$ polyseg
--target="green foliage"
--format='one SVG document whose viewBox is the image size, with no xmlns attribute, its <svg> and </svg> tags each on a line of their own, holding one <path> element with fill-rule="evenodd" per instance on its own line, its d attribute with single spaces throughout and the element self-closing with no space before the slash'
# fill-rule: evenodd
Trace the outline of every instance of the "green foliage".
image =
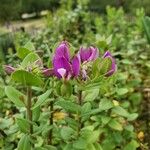
<svg viewBox="0 0 150 150">
<path fill-rule="evenodd" d="M 36 108 L 42 105 L 47 99 L 50 95 L 52 91 L 53 90 L 47 90 L 44 94 L 40 95 L 37 100 L 32 109 L 34 110 Z"/>
<path fill-rule="evenodd" d="M 28 135 L 24 135 L 24 137 L 23 135 L 18 144 L 18 150 L 28 150 L 26 149 L 31 150 L 31 148 L 30 139 Z"/>
<path fill-rule="evenodd" d="M 17 117 L 19 118 L 16 118 L 16 122 L 21 132 L 28 133 L 29 133 L 29 122 L 25 119 L 21 118 Z"/>
<path fill-rule="evenodd" d="M 43 82 L 40 78 L 33 74 L 24 70 L 18 70 L 14 72 L 11 77 L 12 77 L 13 80 L 24 85 L 25 86 L 40 86 L 44 83 Z"/>
<path fill-rule="evenodd" d="M 78 113 L 80 110 L 81 109 L 80 106 L 70 101 L 64 100 L 60 100 L 56 102 L 56 106 L 57 105 L 61 107 L 68 112 Z"/>
<path fill-rule="evenodd" d="M 117 120 L 113 119 L 109 121 L 108 125 L 113 129 L 121 131 L 123 130 L 123 128 L 122 126 Z"/>
<path fill-rule="evenodd" d="M 32 43 L 30 42 L 26 43 L 23 47 L 19 47 L 17 50 L 17 54 L 19 58 L 20 57 L 22 59 L 23 59 L 30 53 L 35 50 L 35 49 Z"/>
<path fill-rule="evenodd" d="M 139 146 L 139 145 L 136 141 L 132 140 L 131 142 L 126 145 L 128 146 L 124 146 L 126 147 L 122 150 L 136 150 Z"/>
<path fill-rule="evenodd" d="M 24 107 L 25 106 L 24 102 L 25 104 L 26 96 L 25 95 L 14 88 L 10 86 L 6 86 L 8 87 L 5 87 L 5 92 L 9 99 L 14 103 L 15 103 L 16 106 L 20 107 Z"/>
<path fill-rule="evenodd" d="M 0 21 L 2 22 L 6 22 L 4 21 L 9 22 L 11 20 L 15 20 L 20 19 L 22 14 L 25 13 L 36 13 L 36 15 L 40 15 L 38 14 L 43 10 L 44 10 L 48 9 L 53 11 L 53 9 L 56 9 L 59 5 L 59 1 L 49 0 L 37 0 L 39 1 L 33 0 L 25 0 L 27 1 L 21 0 L 1 0 L 0 13 L 1 11 L 0 16 Z M 14 4 L 15 2 L 15 6 Z"/>
<path fill-rule="evenodd" d="M 20 8 L 20 0 L 15 1 L 17 0 L 1 0 L 0 10 L 1 14 L 0 12 L 0 18 L 2 19 L 0 19 L 2 22 L 6 21 L 10 22 L 9 21 L 14 19 L 16 18 L 20 18 L 19 14 Z M 15 6 L 14 4 L 15 2 Z"/>
<path fill-rule="evenodd" d="M 32 65 L 33 64 L 37 61 L 39 60 L 40 61 L 41 60 L 37 54 L 33 53 L 29 53 L 23 60 L 21 64 L 22 67 L 25 68 Z"/>
<path fill-rule="evenodd" d="M 31 35 L 31 39 L 35 46 L 35 49 L 31 44 L 19 50 L 18 55 L 23 60 L 21 64 L 12 75 L 12 79 L 17 83 L 17 89 L 25 90 L 24 86 L 32 86 L 32 96 L 31 111 L 33 115 L 32 121 L 26 120 L 25 115 L 26 110 L 22 108 L 17 111 L 12 111 L 12 116 L 5 116 L 6 108 L 12 110 L 18 106 L 26 106 L 20 102 L 20 96 L 27 100 L 26 96 L 13 88 L 14 82 L 9 82 L 9 77 L 5 80 L 11 84 L 10 88 L 6 87 L 5 93 L 8 97 L 3 99 L 5 104 L 8 98 L 15 104 L 3 108 L 4 113 L 2 114 L 3 118 L 0 127 L 9 137 L 14 136 L 11 141 L 4 136 L 2 138 L 5 145 L 11 145 L 11 150 L 16 148 L 13 142 L 17 144 L 19 139 L 18 149 L 31 149 L 32 143 L 34 143 L 35 149 L 39 150 L 48 149 L 61 149 L 68 150 L 72 149 L 76 150 L 80 149 L 99 150 L 109 150 L 116 149 L 125 150 L 136 149 L 142 145 L 136 136 L 137 132 L 133 125 L 138 124 L 137 116 L 140 111 L 141 100 L 144 99 L 140 90 L 142 86 L 147 86 L 149 81 L 148 74 L 150 71 L 148 52 L 149 46 L 145 38 L 142 25 L 143 12 L 139 10 L 133 18 L 125 15 L 123 10 L 109 7 L 106 8 L 107 15 L 103 17 L 96 14 L 91 14 L 85 11 L 84 6 L 80 5 L 72 11 L 71 7 L 64 9 L 64 5 L 54 14 L 49 14 L 47 21 L 47 28 L 39 31 L 37 35 Z M 42 49 L 43 53 L 42 59 L 45 66 L 51 66 L 48 60 L 52 58 L 52 51 L 54 51 L 54 44 L 64 38 L 68 39 L 72 44 L 73 53 L 78 48 L 81 43 L 92 44 L 96 45 L 100 51 L 100 56 L 102 56 L 104 51 L 108 49 L 114 53 L 118 66 L 117 74 L 108 78 L 102 75 L 110 66 L 109 59 L 105 59 L 103 62 L 99 59 L 93 63 L 93 67 L 89 66 L 92 72 L 89 76 L 89 80 L 85 81 L 80 81 L 70 80 L 65 83 L 53 77 L 43 81 L 39 72 L 40 67 L 34 64 L 35 60 L 39 60 L 39 56 L 35 53 L 37 49 Z M 27 40 L 19 35 L 20 39 L 16 41 L 17 51 L 19 45 L 24 45 L 21 43 Z M 16 130 L 8 129 L 7 123 L 12 129 L 16 123 L 18 124 Z M 28 133 L 32 124 L 34 129 L 30 137 Z M 46 142 L 50 135 L 52 130 L 52 139 L 51 143 Z M 19 119 L 12 121 L 11 117 L 15 117 L 19 114 Z M 83 101 L 78 101 L 81 95 Z M 19 61 L 14 59 L 14 63 Z M 79 96 L 79 91 L 83 92 Z M 37 69 L 34 73 L 33 68 Z M 11 132 L 13 134 L 7 134 Z"/>
<path fill-rule="evenodd" d="M 146 16 L 147 17 L 143 18 L 143 23 L 144 27 L 147 37 L 149 43 L 150 45 L 150 17 Z"/>
</svg>

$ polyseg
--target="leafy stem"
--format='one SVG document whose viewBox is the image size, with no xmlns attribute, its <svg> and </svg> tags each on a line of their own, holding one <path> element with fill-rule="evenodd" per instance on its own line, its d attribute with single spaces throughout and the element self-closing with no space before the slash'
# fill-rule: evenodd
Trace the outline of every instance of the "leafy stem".
<svg viewBox="0 0 150 150">
<path fill-rule="evenodd" d="M 50 113 L 49 123 L 51 127 L 53 124 L 53 101 L 50 101 L 50 107 L 51 115 Z M 48 144 L 50 144 L 51 146 L 52 142 L 52 136 L 53 132 L 51 128 L 48 135 Z"/>
<path fill-rule="evenodd" d="M 81 121 L 81 117 L 78 113 L 79 117 L 78 115 L 78 136 L 80 133 L 81 128 L 82 130 L 83 124 Z M 78 96 L 78 103 L 81 107 L 82 105 L 82 91 L 80 89 Z"/>
<path fill-rule="evenodd" d="M 30 86 L 28 86 L 27 89 L 27 103 L 26 107 L 27 111 L 27 118 L 31 123 L 32 121 L 32 109 L 31 111 L 32 104 L 32 100 L 31 102 L 32 96 L 32 90 Z M 29 131 L 31 135 L 33 132 L 33 125 L 30 123 Z"/>
<path fill-rule="evenodd" d="M 49 105 L 50 109 L 49 107 L 50 111 L 49 124 L 51 126 L 53 126 L 53 115 L 54 105 L 54 101 L 52 101 L 54 100 L 50 101 Z M 52 145 L 53 132 L 52 127 L 49 131 L 48 136 L 48 144 L 51 145 Z M 51 84 L 51 88 L 54 89 L 54 82 L 52 79 Z M 53 90 L 52 89 L 52 93 L 51 96 L 55 99 L 56 98 Z"/>
</svg>

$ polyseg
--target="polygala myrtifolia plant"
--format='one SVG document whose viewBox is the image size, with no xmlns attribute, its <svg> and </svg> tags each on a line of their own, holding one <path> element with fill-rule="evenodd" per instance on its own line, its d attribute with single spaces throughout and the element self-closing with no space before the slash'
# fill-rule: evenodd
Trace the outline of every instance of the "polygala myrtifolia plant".
<svg viewBox="0 0 150 150">
<path fill-rule="evenodd" d="M 5 87 L 5 92 L 8 97 L 15 105 L 20 113 L 15 115 L 15 121 L 18 126 L 18 132 L 20 139 L 18 143 L 18 150 L 28 150 L 32 149 L 41 150 L 54 150 L 58 149 L 69 150 L 77 150 L 81 149 L 86 150 L 106 150 L 120 148 L 122 149 L 122 143 L 126 142 L 130 144 L 126 145 L 126 149 L 131 147 L 135 148 L 139 146 L 135 139 L 134 141 L 133 126 L 128 123 L 135 119 L 138 115 L 128 113 L 117 101 L 108 99 L 100 94 L 100 89 L 104 89 L 110 86 L 113 81 L 112 75 L 116 72 L 116 63 L 110 52 L 106 51 L 104 55 L 100 54 L 98 48 L 92 46 L 88 48 L 81 47 L 79 51 L 75 51 L 70 48 L 70 44 L 66 41 L 62 41 L 57 47 L 52 58 L 52 60 L 48 68 L 44 67 L 42 60 L 36 53 L 34 46 L 29 41 L 25 46 L 18 49 L 17 52 L 18 57 L 22 59 L 22 62 L 15 68 L 9 65 L 5 65 L 5 70 L 11 77 L 13 84 L 17 84 L 18 90 L 11 86 Z M 123 136 L 128 136 L 128 141 L 124 141 Z"/>
</svg>

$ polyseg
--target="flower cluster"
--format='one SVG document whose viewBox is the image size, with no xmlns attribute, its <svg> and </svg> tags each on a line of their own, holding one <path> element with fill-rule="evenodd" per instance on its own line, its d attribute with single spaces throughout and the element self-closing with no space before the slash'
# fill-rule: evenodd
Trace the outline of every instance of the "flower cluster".
<svg viewBox="0 0 150 150">
<path fill-rule="evenodd" d="M 99 58 L 99 52 L 98 48 L 93 47 L 85 48 L 81 47 L 79 51 L 73 56 L 71 57 L 69 49 L 69 44 L 65 41 L 63 41 L 56 49 L 54 54 L 52 62 L 53 62 L 53 68 L 49 69 L 45 69 L 43 70 L 43 74 L 46 76 L 51 76 L 53 75 L 58 77 L 59 78 L 63 78 L 68 80 L 68 79 L 72 78 L 76 78 L 80 76 L 85 80 L 88 77 L 87 72 L 88 68 L 88 64 L 93 62 L 94 61 L 98 58 Z M 109 51 L 106 51 L 102 58 L 103 59 L 109 58 L 111 60 L 111 64 L 109 69 L 105 74 L 107 77 L 112 75 L 116 70 L 116 64 L 114 59 Z"/>
<path fill-rule="evenodd" d="M 73 56 L 71 56 L 69 48 L 69 45 L 67 41 L 62 41 L 56 49 L 52 61 L 53 67 L 48 69 L 43 68 L 42 71 L 42 73 L 45 77 L 54 76 L 58 77 L 59 79 L 62 78 L 66 80 L 73 78 L 81 77 L 84 81 L 85 80 L 88 78 L 89 67 L 90 69 L 89 65 L 91 66 L 94 61 L 99 58 L 99 52 L 98 48 L 94 47 L 85 48 L 81 47 L 79 51 Z M 103 59 L 110 59 L 111 63 L 109 69 L 103 74 L 107 77 L 112 75 L 116 70 L 116 64 L 114 59 L 109 51 L 106 51 L 104 55 L 100 57 Z M 6 65 L 5 68 L 6 73 L 10 74 L 16 70 L 16 68 L 11 67 L 13 66 Z"/>
</svg>

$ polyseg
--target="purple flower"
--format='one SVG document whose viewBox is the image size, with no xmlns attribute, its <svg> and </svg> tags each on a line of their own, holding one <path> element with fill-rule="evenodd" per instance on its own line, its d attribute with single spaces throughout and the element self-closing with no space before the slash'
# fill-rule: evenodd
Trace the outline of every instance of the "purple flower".
<svg viewBox="0 0 150 150">
<path fill-rule="evenodd" d="M 74 58 L 72 60 L 72 75 L 75 77 L 79 75 L 80 71 L 80 62 L 81 64 L 80 60 L 80 56 L 78 55 L 74 56 Z"/>
<path fill-rule="evenodd" d="M 55 54 L 54 58 L 55 56 L 55 59 L 61 57 L 67 58 L 66 59 L 68 62 L 70 59 L 69 46 L 67 42 L 68 41 L 64 41 L 62 42 L 61 43 L 56 49 Z"/>
<path fill-rule="evenodd" d="M 115 59 L 114 59 L 109 51 L 106 51 L 104 55 L 103 54 L 103 58 L 110 58 L 110 59 L 112 63 L 111 62 L 111 67 L 109 71 L 105 74 L 107 77 L 112 75 L 116 70 L 116 64 Z"/>
<path fill-rule="evenodd" d="M 92 47 L 86 48 L 81 47 L 79 52 L 81 59 L 82 62 L 88 61 L 92 61 L 96 59 L 97 57 L 98 59 L 99 54 L 99 50 L 98 49 L 91 46 Z"/>
<path fill-rule="evenodd" d="M 68 43 L 65 41 L 63 41 L 56 49 L 53 60 L 53 64 L 54 74 L 59 78 L 63 78 L 70 79 L 70 77 L 77 77 L 79 75 L 80 69 L 80 57 L 78 55 L 73 57 L 73 59 L 70 58 L 69 47 Z"/>
<path fill-rule="evenodd" d="M 13 67 L 9 65 L 4 65 L 4 69 L 7 74 L 9 75 L 15 71 L 16 69 Z"/>
</svg>

